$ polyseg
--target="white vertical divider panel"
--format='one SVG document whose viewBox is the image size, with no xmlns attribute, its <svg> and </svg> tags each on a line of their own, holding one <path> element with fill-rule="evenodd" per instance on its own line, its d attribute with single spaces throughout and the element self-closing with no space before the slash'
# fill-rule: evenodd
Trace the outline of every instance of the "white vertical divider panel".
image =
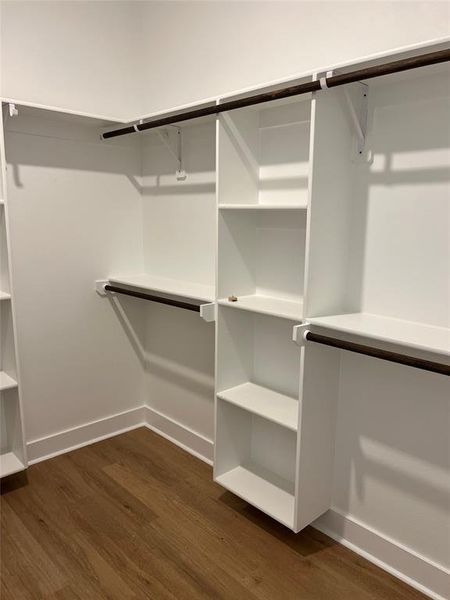
<svg viewBox="0 0 450 600">
<path fill-rule="evenodd" d="M 345 293 L 346 253 L 342 249 L 348 238 L 347 231 L 349 227 L 347 205 L 350 200 L 351 155 L 353 142 L 339 91 L 329 90 L 312 94 L 311 118 L 308 214 L 307 220 L 305 280 L 305 321 L 310 315 L 321 314 L 340 304 Z M 299 531 L 331 507 L 332 495 L 337 401 L 339 392 L 340 362 L 340 351 L 308 343 L 302 350 L 300 380 L 295 519 L 295 530 Z"/>
<path fill-rule="evenodd" d="M 0 111 L 0 150 L 1 172 L 1 232 L 1 255 L 0 260 L 2 264 L 0 283 L 0 292 L 8 292 L 9 298 L 0 301 L 0 331 L 0 344 L 2 387 L 7 388 L 9 383 L 5 379 L 10 378 L 18 384 L 0 392 L 1 434 L 0 477 L 15 473 L 27 467 L 27 455 L 25 442 L 23 410 L 21 398 L 21 388 L 20 365 L 17 340 L 13 277 L 8 211 L 6 175 L 6 157 L 4 131 L 3 104 Z"/>
<path fill-rule="evenodd" d="M 315 93 L 312 102 L 311 140 L 310 147 L 310 182 L 307 233 L 307 247 L 304 314 L 305 318 L 343 312 L 342 307 L 346 293 L 347 265 L 350 224 L 351 178 L 353 167 L 351 160 L 353 140 L 345 110 L 342 90 L 327 90 Z"/>
<path fill-rule="evenodd" d="M 312 522 L 331 507 L 332 493 L 337 401 L 338 397 L 340 368 L 340 353 L 332 349 L 312 344 L 302 349 L 300 381 L 299 415 L 297 449 L 296 505 L 295 512 L 296 517 L 295 530 L 299 531 Z"/>
</svg>

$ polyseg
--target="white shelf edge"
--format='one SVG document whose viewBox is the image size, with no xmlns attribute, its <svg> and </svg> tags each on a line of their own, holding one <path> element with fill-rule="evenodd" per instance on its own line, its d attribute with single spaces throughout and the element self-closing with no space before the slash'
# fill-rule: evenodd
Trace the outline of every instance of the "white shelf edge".
<svg viewBox="0 0 450 600">
<path fill-rule="evenodd" d="M 157 292 L 168 295 L 175 296 L 208 302 L 213 302 L 215 298 L 215 288 L 212 286 L 167 278 L 153 276 L 148 274 L 140 273 L 141 274 L 121 275 L 108 276 L 108 280 L 111 284 L 115 283 L 144 290 Z"/>
<path fill-rule="evenodd" d="M 240 465 L 233 468 L 221 475 L 215 477 L 215 482 L 286 526 L 293 529 L 294 525 L 294 511 L 295 497 L 293 495 L 253 472 L 244 466 Z"/>
<path fill-rule="evenodd" d="M 3 104 L 16 104 L 20 108 L 21 106 L 29 108 L 72 116 L 106 122 L 104 126 L 111 126 L 130 123 L 129 121 L 110 116 L 100 115 L 82 111 L 60 107 L 57 107 L 24 100 L 1 97 L 0 102 Z"/>
<path fill-rule="evenodd" d="M 244 383 L 217 393 L 217 397 L 221 400 L 229 403 L 251 413 L 259 416 L 276 424 L 286 428 L 297 433 L 298 425 L 298 401 L 291 397 L 274 391 L 262 386 L 249 382 Z"/>
<path fill-rule="evenodd" d="M 15 454 L 11 451 L 0 454 L 0 477 L 5 477 L 19 472 L 25 470 L 25 466 L 19 458 Z"/>
<path fill-rule="evenodd" d="M 4 292 L 0 290 L 0 301 L 5 300 L 10 300 L 11 298 L 11 294 L 7 292 Z"/>
<path fill-rule="evenodd" d="M 226 306 L 235 309 L 282 318 L 297 322 L 301 322 L 303 319 L 303 314 L 302 310 L 304 304 L 268 296 L 258 295 L 247 295 L 243 296 L 240 296 L 236 302 L 231 302 L 226 298 L 218 299 L 217 303 L 222 306 Z M 254 298 L 257 303 L 259 298 L 264 302 L 267 298 L 268 303 L 273 300 L 276 306 L 273 309 L 262 306 L 258 306 L 250 300 Z M 294 306 L 298 309 L 298 313 L 292 310 Z M 279 310 L 283 308 L 283 306 L 291 310 Z"/>
<path fill-rule="evenodd" d="M 342 314 L 308 318 L 307 321 L 312 325 L 351 335 L 356 335 L 362 337 L 417 350 L 439 354 L 447 357 L 450 356 L 449 346 L 450 338 L 450 330 L 447 328 L 429 325 L 411 321 L 369 313 L 344 313 Z M 419 330 L 425 335 L 435 334 L 443 338 L 447 337 L 447 345 L 443 341 L 438 345 L 420 339 L 420 334 L 416 335 Z M 405 333 L 403 337 L 399 335 L 395 336 L 392 332 L 396 326 L 402 328 L 405 332 L 409 327 L 413 335 Z M 390 330 L 390 336 L 376 329 L 377 326 Z M 360 323 L 352 325 L 351 322 L 359 319 Z M 364 318 L 367 322 L 364 328 Z"/>
<path fill-rule="evenodd" d="M 3 371 L 0 371 L 0 392 L 4 391 L 18 387 L 18 385 L 17 381 Z"/>
<path fill-rule="evenodd" d="M 307 204 L 297 205 L 281 205 L 259 204 L 219 204 L 218 206 L 219 210 L 275 210 L 307 210 L 308 207 Z"/>
</svg>

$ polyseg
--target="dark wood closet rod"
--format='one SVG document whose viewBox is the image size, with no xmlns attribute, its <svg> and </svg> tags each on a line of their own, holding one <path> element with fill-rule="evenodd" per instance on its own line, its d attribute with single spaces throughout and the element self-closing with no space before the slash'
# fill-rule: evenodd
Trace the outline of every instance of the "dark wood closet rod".
<svg viewBox="0 0 450 600">
<path fill-rule="evenodd" d="M 107 291 L 130 296 L 137 298 L 185 309 L 197 312 L 200 312 L 200 304 L 190 303 L 174 299 L 148 294 L 141 292 L 126 289 L 108 284 L 106 284 L 103 289 Z"/>
<path fill-rule="evenodd" d="M 382 64 L 328 77 L 324 77 L 319 80 L 296 85 L 235 100 L 224 102 L 222 104 L 195 109 L 187 112 L 178 113 L 143 123 L 128 126 L 107 132 L 101 135 L 104 140 L 120 136 L 144 131 L 155 128 L 232 110 L 289 97 L 318 91 L 322 89 L 335 87 L 373 78 L 450 61 L 450 50 L 446 49 Z"/>
<path fill-rule="evenodd" d="M 416 368 L 448 376 L 450 376 L 450 367 L 444 364 L 431 361 L 375 348 L 318 334 L 308 331 L 305 333 L 305 339 L 310 342 L 314 342 L 320 344 L 384 360 Z"/>
</svg>

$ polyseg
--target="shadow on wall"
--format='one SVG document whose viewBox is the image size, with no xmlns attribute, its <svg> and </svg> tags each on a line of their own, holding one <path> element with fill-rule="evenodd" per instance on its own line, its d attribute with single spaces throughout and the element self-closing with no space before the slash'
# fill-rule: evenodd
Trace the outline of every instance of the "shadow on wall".
<svg viewBox="0 0 450 600">
<path fill-rule="evenodd" d="M 214 323 L 205 323 L 198 313 L 142 300 L 116 296 L 109 300 L 126 334 L 146 373 L 145 394 L 147 405 L 209 439 L 213 439 L 214 377 Z"/>
</svg>

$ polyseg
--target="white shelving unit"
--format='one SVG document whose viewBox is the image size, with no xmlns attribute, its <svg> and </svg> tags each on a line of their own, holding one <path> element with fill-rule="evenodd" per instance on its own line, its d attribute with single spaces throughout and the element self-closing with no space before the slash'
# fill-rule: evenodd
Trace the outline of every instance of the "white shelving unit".
<svg viewBox="0 0 450 600">
<path fill-rule="evenodd" d="M 334 437 L 332 428 L 334 395 L 318 381 L 318 374 L 307 377 L 305 394 L 303 371 L 305 358 L 299 347 L 292 343 L 293 326 L 302 322 L 304 315 L 304 288 L 308 215 L 311 102 L 310 97 L 220 115 L 218 119 L 218 247 L 217 264 L 218 300 L 216 374 L 216 435 L 214 473 L 215 481 L 295 531 L 299 530 L 329 507 L 331 488 L 331 458 Z M 336 369 L 326 363 L 322 375 L 331 384 L 336 382 Z M 312 455 L 317 466 L 314 477 L 308 463 Z M 312 398 L 311 388 L 322 390 Z"/>
<path fill-rule="evenodd" d="M 25 469 L 27 465 L 26 450 L 23 429 L 23 413 L 21 403 L 19 366 L 18 361 L 15 321 L 13 289 L 12 285 L 8 219 L 8 210 L 6 180 L 6 165 L 3 122 L 3 116 L 6 106 L 2 106 L 2 110 L 0 114 L 0 138 L 1 182 L 0 195 L 2 199 L 0 206 L 0 361 L 0 468 L 0 477 L 11 475 Z"/>
</svg>

